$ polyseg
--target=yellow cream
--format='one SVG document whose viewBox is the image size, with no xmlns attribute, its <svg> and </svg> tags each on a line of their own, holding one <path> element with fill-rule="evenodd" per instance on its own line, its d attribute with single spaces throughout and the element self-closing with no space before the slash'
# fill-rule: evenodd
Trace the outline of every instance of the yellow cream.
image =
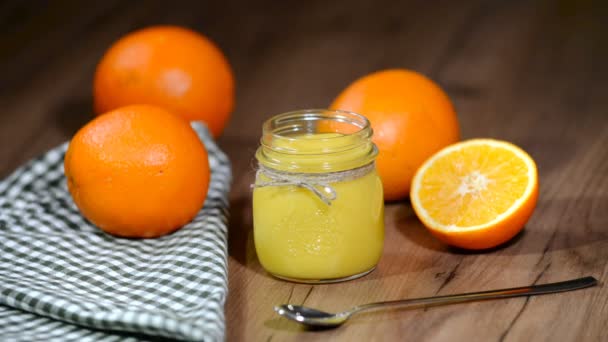
<svg viewBox="0 0 608 342">
<path fill-rule="evenodd" d="M 262 266 L 270 273 L 279 277 L 302 281 L 332 281 L 362 275 L 373 269 L 379 261 L 383 249 L 384 231 L 384 212 L 382 185 L 374 167 L 367 167 L 365 172 L 352 178 L 352 171 L 374 162 L 375 150 L 369 137 L 335 133 L 315 133 L 286 136 L 274 136 L 268 143 L 272 148 L 258 150 L 257 157 L 261 167 L 267 167 L 277 171 L 310 174 L 326 174 L 330 172 L 337 172 L 338 181 L 330 185 L 337 197 L 328 204 L 310 189 L 295 185 L 278 185 L 255 187 L 253 195 L 254 235 L 256 251 Z M 272 181 L 263 171 L 258 174 L 256 185 L 260 186 Z M 319 190 L 323 186 L 315 185 Z"/>
</svg>

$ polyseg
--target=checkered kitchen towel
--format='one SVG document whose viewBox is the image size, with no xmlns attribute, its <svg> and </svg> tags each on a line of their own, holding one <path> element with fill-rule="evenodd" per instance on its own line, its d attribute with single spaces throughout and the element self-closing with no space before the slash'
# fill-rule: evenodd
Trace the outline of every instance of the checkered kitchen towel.
<svg viewBox="0 0 608 342">
<path fill-rule="evenodd" d="M 193 124 L 195 129 L 207 147 L 212 171 L 209 193 L 203 209 L 193 221 L 176 232 L 162 238 L 141 240 L 118 238 L 104 233 L 83 218 L 73 203 L 66 187 L 62 163 L 67 144 L 63 144 L 22 167 L 0 183 L 0 341 L 127 341 L 175 339 L 215 341 L 224 339 L 224 304 L 227 293 L 227 199 L 231 177 L 230 163 L 201 124 Z"/>
</svg>

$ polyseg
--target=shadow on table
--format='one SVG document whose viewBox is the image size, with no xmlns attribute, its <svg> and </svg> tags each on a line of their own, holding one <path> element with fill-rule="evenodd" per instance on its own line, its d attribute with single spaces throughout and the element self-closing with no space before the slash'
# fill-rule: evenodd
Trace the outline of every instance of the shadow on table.
<svg viewBox="0 0 608 342">
<path fill-rule="evenodd" d="M 277 315 L 275 318 L 269 319 L 264 322 L 264 327 L 277 331 L 287 332 L 298 333 L 307 331 L 306 327 L 300 324 L 279 316 Z"/>
<path fill-rule="evenodd" d="M 69 98 L 58 106 L 53 111 L 53 123 L 60 129 L 62 133 L 68 137 L 72 137 L 80 128 L 95 117 L 93 107 L 93 102 L 92 97 L 79 97 Z"/>
<path fill-rule="evenodd" d="M 231 200 L 230 205 L 229 235 L 228 248 L 229 256 L 233 258 L 239 263 L 245 267 L 258 273 L 266 275 L 258 261 L 253 239 L 253 225 L 251 200 L 248 196 L 244 196 Z"/>
<path fill-rule="evenodd" d="M 524 229 L 512 239 L 501 245 L 487 250 L 473 251 L 447 246 L 432 236 L 417 218 L 409 203 L 406 209 L 397 211 L 395 221 L 398 226 L 398 230 L 408 239 L 421 247 L 439 252 L 466 255 L 498 252 L 505 255 L 540 254 L 556 250 L 569 249 L 608 240 L 608 197 L 584 197 L 547 200 L 539 200 L 537 207 L 532 217 Z"/>
</svg>

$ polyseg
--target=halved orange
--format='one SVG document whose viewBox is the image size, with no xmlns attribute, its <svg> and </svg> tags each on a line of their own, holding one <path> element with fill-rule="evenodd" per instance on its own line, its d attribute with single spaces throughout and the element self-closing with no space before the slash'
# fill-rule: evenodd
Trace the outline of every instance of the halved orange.
<svg viewBox="0 0 608 342">
<path fill-rule="evenodd" d="M 410 194 L 411 203 L 418 217 L 431 233 L 447 244 L 468 249 L 485 249 L 497 246 L 509 240 L 522 230 L 535 208 L 538 195 L 538 181 L 537 170 L 534 160 L 522 149 L 508 142 L 490 139 L 473 139 L 451 145 L 439 151 L 423 163 L 414 176 Z"/>
</svg>

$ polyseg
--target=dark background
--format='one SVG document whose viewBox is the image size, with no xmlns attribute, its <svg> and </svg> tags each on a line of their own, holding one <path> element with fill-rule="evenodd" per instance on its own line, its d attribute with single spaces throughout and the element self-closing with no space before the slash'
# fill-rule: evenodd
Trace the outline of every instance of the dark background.
<svg viewBox="0 0 608 342">
<path fill-rule="evenodd" d="M 606 124 L 606 107 L 590 106 L 590 99 L 607 93 L 608 12 L 604 1 L 235 1 L 60 1 L 0 1 L 0 91 L 1 119 L 0 156 L 4 162 L 0 174 L 4 175 L 16 164 L 71 136 L 77 128 L 91 118 L 91 86 L 95 65 L 107 47 L 125 33 L 152 24 L 180 24 L 204 33 L 221 47 L 233 67 L 237 88 L 236 110 L 222 140 L 225 147 L 236 140 L 258 138 L 263 119 L 280 112 L 299 108 L 326 107 L 346 85 L 364 74 L 384 68 L 403 67 L 420 71 L 441 84 L 453 99 L 459 113 L 464 137 L 491 136 L 509 139 L 527 145 L 541 142 L 525 141 L 512 133 L 515 117 L 526 117 L 527 111 L 544 120 L 526 123 L 540 126 L 555 138 L 573 133 L 560 131 L 553 118 L 561 113 L 568 113 L 564 127 L 581 125 L 581 119 Z M 491 127 L 482 127 L 489 118 L 494 121 Z"/>
<path fill-rule="evenodd" d="M 220 143 L 233 162 L 234 183 L 231 195 L 230 252 L 230 294 L 227 305 L 228 339 L 246 338 L 263 339 L 278 333 L 271 320 L 271 304 L 255 299 L 255 293 L 289 297 L 308 290 L 304 302 L 321 305 L 347 291 L 358 301 L 430 294 L 418 291 L 407 273 L 426 279 L 424 288 L 456 292 L 478 288 L 478 283 L 494 288 L 589 274 L 600 277 L 607 272 L 608 244 L 608 8 L 607 1 L 377 1 L 90 1 L 0 1 L 0 176 L 4 176 L 27 160 L 70 138 L 80 126 L 92 118 L 92 79 L 96 63 L 112 42 L 130 31 L 153 24 L 175 24 L 187 26 L 208 36 L 224 51 L 236 75 L 236 108 Z M 457 107 L 463 138 L 493 137 L 512 141 L 526 149 L 538 163 L 542 188 L 538 206 L 523 235 L 511 243 L 484 256 L 451 250 L 430 237 L 413 215 L 406 200 L 387 205 L 387 245 L 379 269 L 364 280 L 331 287 L 308 288 L 272 280 L 259 269 L 251 239 L 250 185 L 253 175 L 251 163 L 264 120 L 277 113 L 297 109 L 326 106 L 349 83 L 368 72 L 397 67 L 413 69 L 428 75 L 445 89 Z M 429 312 L 425 319 L 439 327 L 443 323 L 455 338 L 530 339 L 530 327 L 541 317 L 550 317 L 554 324 L 539 337 L 600 337 L 607 323 L 605 289 L 603 297 L 580 296 L 559 304 L 563 307 L 587 302 L 586 326 L 562 324 L 580 321 L 580 316 L 569 316 L 569 312 L 533 311 L 540 306 L 504 307 L 505 321 L 496 321 L 480 334 L 474 327 L 476 320 L 489 314 L 478 306 L 459 322 L 459 329 L 451 331 L 450 318 Z M 428 335 L 414 320 L 394 325 L 377 323 L 374 327 L 397 338 L 405 328 L 414 341 Z M 315 337 L 364 337 L 371 327 L 365 325 Z M 426 265 L 441 265 L 443 275 L 426 276 L 426 266 L 417 268 L 416 260 Z M 274 304 L 282 299 L 271 297 Z"/>
</svg>

